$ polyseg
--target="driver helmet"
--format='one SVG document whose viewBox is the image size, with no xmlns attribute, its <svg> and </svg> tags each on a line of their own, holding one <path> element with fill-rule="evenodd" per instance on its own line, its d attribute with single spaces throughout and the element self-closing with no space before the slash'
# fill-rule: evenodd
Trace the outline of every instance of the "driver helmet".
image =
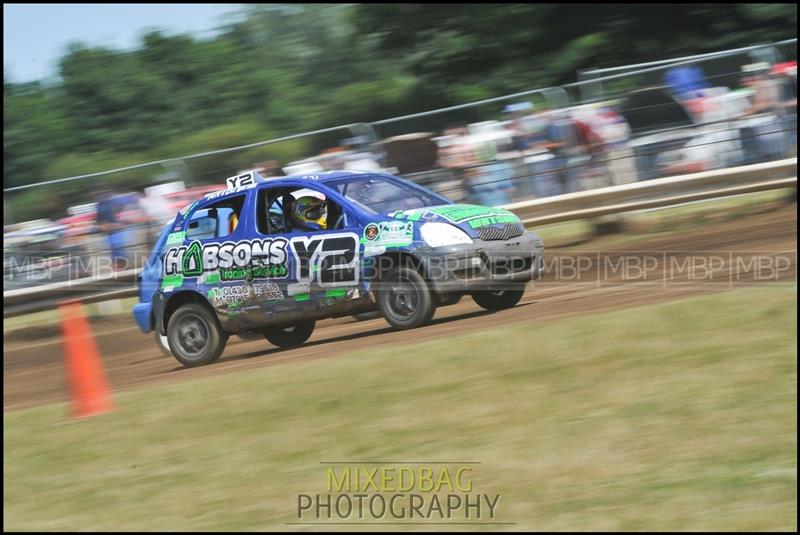
<svg viewBox="0 0 800 535">
<path fill-rule="evenodd" d="M 291 204 L 290 212 L 290 216 L 296 228 L 308 231 L 327 230 L 327 202 L 324 194 L 308 189 L 303 189 L 293 193 L 294 200 Z"/>
</svg>

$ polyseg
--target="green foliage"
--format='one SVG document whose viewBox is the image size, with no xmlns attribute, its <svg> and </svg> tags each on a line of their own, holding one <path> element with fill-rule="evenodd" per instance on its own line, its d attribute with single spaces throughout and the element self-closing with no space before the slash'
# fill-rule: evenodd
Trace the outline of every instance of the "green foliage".
<svg viewBox="0 0 800 535">
<path fill-rule="evenodd" d="M 574 80 L 578 69 L 604 67 L 795 37 L 797 5 L 752 4 L 722 5 L 594 5 L 566 6 L 534 4 L 247 4 L 226 21 L 222 34 L 203 41 L 189 36 L 152 32 L 143 35 L 140 46 L 132 52 L 73 44 L 60 62 L 60 80 L 52 84 L 4 82 L 4 174 L 6 187 L 250 143 L 299 132 L 417 112 L 487 98 L 514 91 L 557 85 Z M 283 164 L 339 142 L 352 134 L 344 130 L 340 133 L 189 162 L 190 182 L 218 182 L 225 173 L 270 158 Z M 436 130 L 450 124 L 496 116 L 498 105 L 386 126 L 380 135 Z M 109 180 L 134 188 L 153 180 L 153 170 L 116 176 Z M 74 200 L 68 187 L 57 205 Z M 42 215 L 32 200 L 30 217 Z M 41 200 L 45 195 L 29 193 L 24 198 Z"/>
<path fill-rule="evenodd" d="M 69 149 L 68 133 L 70 129 L 65 116 L 58 102 L 58 97 L 37 83 L 29 84 L 16 84 L 4 83 L 4 174 L 6 186 L 14 186 L 28 183 L 41 179 L 37 175 L 47 163 L 51 159 L 61 152 Z"/>
<path fill-rule="evenodd" d="M 195 183 L 217 183 L 241 170 L 261 161 L 275 160 L 285 163 L 305 157 L 308 150 L 308 139 L 297 139 L 243 150 L 229 152 L 185 160 L 189 173 L 188 181 Z M 162 149 L 165 154 L 184 156 L 194 153 L 224 149 L 277 138 L 279 134 L 254 121 L 241 121 L 204 130 L 176 140 Z"/>
</svg>

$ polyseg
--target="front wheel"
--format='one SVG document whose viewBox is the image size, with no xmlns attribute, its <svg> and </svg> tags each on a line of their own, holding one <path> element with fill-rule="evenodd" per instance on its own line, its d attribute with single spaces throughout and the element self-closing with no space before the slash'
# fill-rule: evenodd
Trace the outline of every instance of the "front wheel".
<svg viewBox="0 0 800 535">
<path fill-rule="evenodd" d="M 521 300 L 525 290 L 524 284 L 518 287 L 497 291 L 477 291 L 472 293 L 472 297 L 477 304 L 486 310 L 497 311 L 513 307 Z"/>
<path fill-rule="evenodd" d="M 269 327 L 263 331 L 264 337 L 272 344 L 283 348 L 296 347 L 306 342 L 313 332 L 315 327 L 315 321 L 302 321 L 292 325 L 279 327 Z"/>
<path fill-rule="evenodd" d="M 188 303 L 177 309 L 169 319 L 167 330 L 168 343 L 172 354 L 180 363 L 187 367 L 192 367 L 209 364 L 215 362 L 223 352 L 228 336 L 220 327 L 216 319 L 208 309 L 198 303 Z"/>
<path fill-rule="evenodd" d="M 378 306 L 384 317 L 391 326 L 401 330 L 415 328 L 429 322 L 435 311 L 435 300 L 427 282 L 421 274 L 413 268 L 405 266 L 400 266 L 389 271 L 381 280 L 377 295 Z"/>
</svg>

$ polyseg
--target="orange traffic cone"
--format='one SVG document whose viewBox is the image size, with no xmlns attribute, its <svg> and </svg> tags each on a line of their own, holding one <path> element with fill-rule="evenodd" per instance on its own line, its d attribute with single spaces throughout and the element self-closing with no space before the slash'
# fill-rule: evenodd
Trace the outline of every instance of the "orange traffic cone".
<svg viewBox="0 0 800 535">
<path fill-rule="evenodd" d="M 100 354 L 89 324 L 83 312 L 82 303 L 75 301 L 58 303 L 62 319 L 62 330 L 65 347 L 65 354 L 73 408 L 73 417 L 80 418 L 104 413 L 115 409 L 111 398 L 109 385 L 106 379 Z"/>
</svg>

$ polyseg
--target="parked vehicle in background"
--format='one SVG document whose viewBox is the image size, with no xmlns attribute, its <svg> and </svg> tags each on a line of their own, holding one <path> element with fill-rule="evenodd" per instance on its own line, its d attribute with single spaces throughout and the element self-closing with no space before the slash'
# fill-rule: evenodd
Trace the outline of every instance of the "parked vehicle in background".
<svg viewBox="0 0 800 535">
<path fill-rule="evenodd" d="M 40 219 L 18 224 L 4 234 L 3 252 L 4 256 L 4 291 L 69 280 L 80 275 L 81 265 L 79 251 L 74 247 L 64 242 L 67 226 L 47 219 Z"/>
<path fill-rule="evenodd" d="M 168 215 L 167 220 L 173 219 L 175 213 L 181 210 L 198 198 L 210 193 L 222 190 L 225 186 L 217 185 L 204 185 L 194 187 L 171 193 L 165 195 L 166 204 L 167 204 Z"/>
<path fill-rule="evenodd" d="M 675 90 L 676 97 L 660 86 L 630 92 L 620 104 L 620 111 L 632 129 L 631 147 L 634 151 L 639 178 L 643 180 L 691 172 L 769 161 L 787 156 L 792 150 L 791 140 L 796 124 L 786 120 L 779 81 L 770 77 L 768 63 L 743 65 L 741 80 L 743 87 L 731 91 L 728 87 L 710 87 L 703 83 L 686 84 L 682 90 Z"/>
</svg>

